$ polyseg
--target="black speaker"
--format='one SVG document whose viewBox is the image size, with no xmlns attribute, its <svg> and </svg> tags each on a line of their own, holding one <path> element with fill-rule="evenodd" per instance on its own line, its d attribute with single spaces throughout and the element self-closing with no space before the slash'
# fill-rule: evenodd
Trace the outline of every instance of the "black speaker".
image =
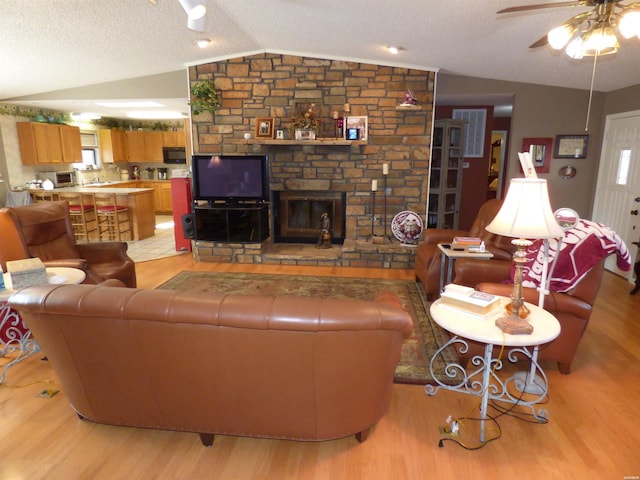
<svg viewBox="0 0 640 480">
<path fill-rule="evenodd" d="M 196 229 L 195 214 L 183 214 L 181 218 L 182 222 L 182 226 L 184 238 L 191 239 L 196 239 Z"/>
</svg>

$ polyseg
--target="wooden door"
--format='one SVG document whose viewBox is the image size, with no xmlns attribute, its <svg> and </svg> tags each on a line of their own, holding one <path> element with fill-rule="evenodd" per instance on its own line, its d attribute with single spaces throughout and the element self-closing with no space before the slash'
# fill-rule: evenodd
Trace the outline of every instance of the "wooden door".
<svg viewBox="0 0 640 480">
<path fill-rule="evenodd" d="M 640 111 L 607 116 L 593 211 L 593 220 L 609 226 L 621 237 L 629 248 L 633 264 L 638 254 L 632 243 L 640 240 L 640 164 Z M 633 272 L 622 272 L 615 266 L 615 257 L 608 257 L 605 268 L 627 278 L 631 281 Z"/>
</svg>

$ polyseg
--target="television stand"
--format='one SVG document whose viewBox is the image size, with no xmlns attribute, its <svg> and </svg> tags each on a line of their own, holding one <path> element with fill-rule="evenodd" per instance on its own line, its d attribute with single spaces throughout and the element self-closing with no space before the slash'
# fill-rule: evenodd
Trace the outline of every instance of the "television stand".
<svg viewBox="0 0 640 480">
<path fill-rule="evenodd" d="M 236 243 L 257 243 L 266 240 L 269 236 L 269 226 L 268 221 L 269 203 L 210 203 L 206 205 L 199 205 L 194 208 L 196 231 L 196 240 Z"/>
</svg>

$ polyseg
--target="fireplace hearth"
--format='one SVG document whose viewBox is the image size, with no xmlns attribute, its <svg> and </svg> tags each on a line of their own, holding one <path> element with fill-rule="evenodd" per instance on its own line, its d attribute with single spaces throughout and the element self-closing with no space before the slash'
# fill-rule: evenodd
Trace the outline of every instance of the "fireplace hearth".
<svg viewBox="0 0 640 480">
<path fill-rule="evenodd" d="M 331 243 L 336 244 L 343 244 L 345 239 L 346 193 L 342 192 L 299 190 L 273 191 L 274 243 L 317 243 L 320 237 L 322 226 L 322 213 L 328 213 L 330 223 Z"/>
</svg>

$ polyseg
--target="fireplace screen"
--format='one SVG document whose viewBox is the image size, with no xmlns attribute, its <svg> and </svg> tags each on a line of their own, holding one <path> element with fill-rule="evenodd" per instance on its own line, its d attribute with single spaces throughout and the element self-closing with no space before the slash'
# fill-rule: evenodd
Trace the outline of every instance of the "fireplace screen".
<svg viewBox="0 0 640 480">
<path fill-rule="evenodd" d="M 327 213 L 329 218 L 332 243 L 340 244 L 344 242 L 346 194 L 341 192 L 311 191 L 275 191 L 274 196 L 274 241 L 282 243 L 314 243 L 318 241 L 322 228 L 322 214 Z"/>
</svg>

